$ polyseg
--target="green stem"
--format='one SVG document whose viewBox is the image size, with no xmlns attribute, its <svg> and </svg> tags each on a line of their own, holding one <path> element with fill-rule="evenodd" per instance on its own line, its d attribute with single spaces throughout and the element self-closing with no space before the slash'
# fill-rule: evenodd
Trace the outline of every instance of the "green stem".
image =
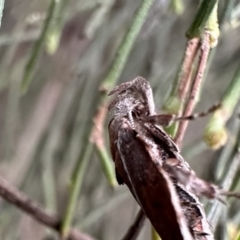
<svg viewBox="0 0 240 240">
<path fill-rule="evenodd" d="M 195 18 L 191 26 L 187 32 L 187 36 L 188 40 L 184 56 L 179 69 L 170 95 L 165 103 L 163 108 L 169 113 L 178 115 L 182 115 L 185 103 L 186 103 L 190 88 L 192 80 L 192 75 L 194 71 L 194 64 L 197 54 L 199 50 L 199 46 L 200 38 L 203 32 L 203 30 L 209 34 L 210 38 L 210 46 L 213 47 L 217 44 L 217 42 L 219 35 L 219 30 L 217 14 L 217 9 L 218 1 L 203 0 L 199 8 Z M 174 123 L 165 130 L 173 137 L 176 135 L 178 128 L 178 123 Z M 199 95 L 200 87 L 197 94 Z"/>
<path fill-rule="evenodd" d="M 196 37 L 200 37 L 203 32 L 204 31 L 208 21 L 213 11 L 216 6 L 218 1 L 216 0 L 203 0 L 196 14 L 192 24 L 187 32 L 187 38 L 192 39 Z"/>
<path fill-rule="evenodd" d="M 138 10 L 134 18 L 130 28 L 123 41 L 117 53 L 117 55 L 114 61 L 111 69 L 106 77 L 103 82 L 103 87 L 108 90 L 112 88 L 116 83 L 122 72 L 132 48 L 135 41 L 145 21 L 150 8 L 155 0 L 143 0 L 141 5 Z"/>
<path fill-rule="evenodd" d="M 48 9 L 48 13 L 41 33 L 40 36 L 33 46 L 32 51 L 30 55 L 30 57 L 26 65 L 21 83 L 21 89 L 22 93 L 26 93 L 29 88 L 34 72 L 36 64 L 40 54 L 42 47 L 47 35 L 48 30 L 50 26 L 51 21 L 54 14 L 55 8 L 57 4 L 57 0 L 51 0 L 51 2 Z"/>
<path fill-rule="evenodd" d="M 107 179 L 111 187 L 112 185 L 113 189 L 117 184 L 115 174 L 115 172 L 113 167 L 113 163 L 106 149 L 107 148 L 100 148 L 95 145 L 95 148 L 98 155 L 100 159 L 103 171 L 104 172 Z"/>
<path fill-rule="evenodd" d="M 82 186 L 84 174 L 86 171 L 86 169 L 88 161 L 93 149 L 93 144 L 89 143 L 87 147 L 85 149 L 80 156 L 78 162 L 77 160 L 77 165 L 75 171 L 74 170 L 75 173 L 72 179 L 71 184 L 71 191 L 67 208 L 61 229 L 61 233 L 63 238 L 67 238 L 72 222 L 76 207 L 79 194 Z"/>
<path fill-rule="evenodd" d="M 70 2 L 67 0 L 58 0 L 49 26 L 46 37 L 46 44 L 45 42 L 46 47 L 46 51 L 50 54 L 54 54 L 56 51 L 58 47 L 60 40 L 63 24 L 64 17 L 66 10 L 67 4 Z"/>
<path fill-rule="evenodd" d="M 171 114 L 180 115 L 182 115 L 183 110 L 187 97 L 190 87 L 191 80 L 191 76 L 193 71 L 194 61 L 197 55 L 198 50 L 199 46 L 199 39 L 195 38 L 196 39 L 192 39 L 188 40 L 184 55 L 179 69 L 177 73 L 174 81 L 172 90 L 163 107 L 165 111 Z M 164 129 L 172 136 L 173 137 L 174 137 L 177 131 L 179 123 L 174 123 L 169 127 Z"/>
<path fill-rule="evenodd" d="M 44 158 L 43 161 L 43 165 L 42 180 L 44 195 L 46 208 L 50 211 L 52 212 L 56 212 L 56 190 L 54 174 L 54 168 L 53 163 L 51 158 Z M 52 238 L 55 239 L 55 233 L 51 229 L 47 229 L 47 236 Z"/>
</svg>

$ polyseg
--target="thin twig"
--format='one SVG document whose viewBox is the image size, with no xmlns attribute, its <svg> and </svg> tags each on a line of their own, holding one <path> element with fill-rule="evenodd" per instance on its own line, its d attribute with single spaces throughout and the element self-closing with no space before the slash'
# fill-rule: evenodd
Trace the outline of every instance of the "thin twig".
<svg viewBox="0 0 240 240">
<path fill-rule="evenodd" d="M 107 112 L 107 107 L 106 103 L 99 108 L 93 120 L 94 124 L 94 126 L 90 137 L 90 141 L 94 144 L 96 150 L 101 160 L 102 167 L 106 176 L 108 181 L 112 187 L 116 187 L 117 184 L 115 176 L 115 172 L 113 167 L 113 163 L 110 158 L 105 146 L 104 135 L 104 123 L 106 118 Z"/>
<path fill-rule="evenodd" d="M 61 221 L 55 214 L 52 214 L 45 210 L 36 202 L 31 199 L 8 182 L 2 178 L 0 176 L 0 196 L 10 203 L 14 205 L 18 208 L 20 209 L 34 218 L 34 219 L 48 227 L 60 233 L 60 229 Z M 93 238 L 76 230 L 71 229 L 69 233 L 68 240 L 93 240 Z"/>
<path fill-rule="evenodd" d="M 207 64 L 207 60 L 209 55 L 210 49 L 210 36 L 208 32 L 204 33 L 204 38 L 201 46 L 201 50 L 199 63 L 195 78 L 193 84 L 191 92 L 189 98 L 189 100 L 185 108 L 183 116 L 191 115 L 192 112 L 196 104 L 198 96 L 199 91 L 203 77 L 204 72 Z M 176 143 L 180 145 L 182 142 L 188 123 L 188 121 L 182 121 L 179 125 L 178 131 L 175 138 Z"/>
<path fill-rule="evenodd" d="M 194 62 L 196 58 L 200 45 L 200 39 L 198 38 L 194 38 L 188 40 L 181 66 L 174 83 L 173 86 L 175 86 L 172 90 L 169 97 L 168 98 L 163 107 L 163 109 L 169 113 L 179 116 L 181 116 L 183 111 L 184 105 L 187 100 L 187 97 L 191 83 Z M 173 136 L 175 136 L 178 124 L 179 123 L 173 123 L 171 126 L 166 129 L 169 134 Z"/>
<path fill-rule="evenodd" d="M 186 46 L 184 56 L 181 65 L 180 69 L 175 79 L 175 81 L 173 85 L 174 87 L 171 92 L 170 95 L 164 105 L 163 108 L 169 113 L 177 115 L 181 115 L 184 104 L 187 99 L 187 95 L 190 87 L 192 68 L 193 70 L 193 63 L 196 57 L 199 47 L 200 40 L 197 38 L 192 38 L 194 39 L 189 39 Z"/>
<path fill-rule="evenodd" d="M 46 43 L 46 50 L 48 53 L 53 55 L 56 51 L 59 45 L 63 26 L 63 22 L 65 15 L 68 6 L 66 5 L 70 2 L 67 0 L 59 0 L 57 1 L 56 2 L 56 6 L 51 20 L 47 31 L 45 45 Z"/>
<path fill-rule="evenodd" d="M 42 46 L 46 38 L 47 34 L 52 18 L 54 14 L 55 9 L 57 5 L 57 1 L 56 0 L 52 0 L 49 5 L 48 12 L 42 31 L 38 39 L 35 43 L 32 49 L 32 51 L 29 59 L 25 67 L 25 68 L 22 80 L 21 79 L 21 84 L 22 92 L 25 93 L 26 93 L 30 85 L 34 72 L 37 61 L 39 59 L 39 55 L 41 52 Z"/>
<path fill-rule="evenodd" d="M 122 239 L 123 240 L 136 240 L 139 234 L 143 224 L 146 218 L 146 217 L 143 211 L 140 209 L 133 223 L 129 228 L 127 232 Z"/>
<path fill-rule="evenodd" d="M 183 105 L 185 103 L 190 86 L 191 80 L 191 76 L 193 65 L 193 63 L 196 57 L 198 50 L 200 41 L 199 38 L 194 38 L 189 40 L 188 40 L 183 63 L 181 76 L 180 76 L 178 89 L 179 93 L 179 97 L 181 100 Z M 181 112 L 178 113 L 181 114 Z"/>
<path fill-rule="evenodd" d="M 216 46 L 219 35 L 219 32 L 217 16 L 217 8 L 218 0 L 203 0 L 193 21 L 191 25 L 186 34 L 189 41 L 187 42 L 191 42 L 191 40 L 195 39 L 195 41 L 199 43 L 199 39 L 201 38 L 203 32 L 209 32 L 210 38 L 210 46 L 212 47 Z M 194 61 L 198 51 L 199 46 L 197 44 L 197 51 L 192 56 L 192 60 L 189 66 L 184 66 L 184 62 L 187 57 L 187 51 L 185 51 L 185 56 L 180 68 L 179 75 L 180 77 L 177 78 L 178 81 L 174 83 L 175 87 L 168 98 L 164 105 L 164 109 L 169 113 L 177 115 L 181 115 L 184 107 L 185 99 L 184 99 L 189 91 L 189 84 L 192 78 L 191 76 L 192 72 L 190 70 L 194 65 Z M 176 122 L 166 129 L 167 132 L 174 137 L 178 129 L 178 125 Z M 188 73 L 184 76 L 184 72 Z M 188 50 L 188 44 L 186 48 Z M 183 78 L 180 78 L 182 74 Z"/>
</svg>

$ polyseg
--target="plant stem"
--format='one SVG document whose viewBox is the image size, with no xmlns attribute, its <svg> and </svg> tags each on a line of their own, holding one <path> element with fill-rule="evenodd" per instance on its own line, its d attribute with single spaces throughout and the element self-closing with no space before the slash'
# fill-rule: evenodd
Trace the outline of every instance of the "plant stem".
<svg viewBox="0 0 240 240">
<path fill-rule="evenodd" d="M 49 26 L 46 36 L 46 51 L 50 54 L 54 54 L 56 51 L 58 47 L 60 41 L 62 26 L 63 26 L 64 14 L 65 14 L 67 5 L 70 2 L 67 0 L 58 0 L 50 23 Z"/>
<path fill-rule="evenodd" d="M 54 13 L 58 0 L 51 0 L 51 2 L 49 6 L 47 16 L 41 33 L 40 36 L 33 46 L 32 51 L 30 55 L 30 57 L 25 67 L 24 74 L 23 72 L 23 77 L 21 81 L 21 90 L 23 94 L 26 93 L 29 88 L 34 72 L 36 65 L 38 59 L 44 42 L 46 38 L 48 30 L 50 26 L 51 21 L 54 14 Z"/>
<path fill-rule="evenodd" d="M 216 45 L 219 34 L 219 31 L 217 17 L 217 1 L 203 0 L 201 5 L 191 26 L 187 32 L 187 36 L 188 40 L 181 66 L 174 83 L 174 87 L 169 97 L 163 107 L 167 112 L 172 114 L 181 115 L 184 107 L 190 87 L 192 78 L 192 73 L 195 59 L 196 59 L 200 44 L 200 39 L 202 35 L 204 29 L 209 34 L 210 38 L 210 46 L 213 47 Z M 176 133 L 178 127 L 178 123 L 175 123 L 167 129 L 170 135 L 174 136 Z"/>
<path fill-rule="evenodd" d="M 101 162 L 102 168 L 105 175 L 111 187 L 116 187 L 117 183 L 114 170 L 113 163 L 110 156 L 109 155 L 107 150 L 106 150 L 104 138 L 104 124 L 107 112 L 107 102 L 105 102 L 99 107 L 97 112 L 93 120 L 94 124 L 94 126 L 90 137 L 90 141 L 94 144 L 96 152 L 98 155 Z"/>
<path fill-rule="evenodd" d="M 130 28 L 123 41 L 120 47 L 119 48 L 118 52 L 114 61 L 112 67 L 107 76 L 104 80 L 103 83 L 103 89 L 109 90 L 110 89 L 114 86 L 119 77 L 122 72 L 127 60 L 130 53 L 132 49 L 133 45 L 136 40 L 139 33 L 147 17 L 149 11 L 154 1 L 155 0 L 143 0 L 134 18 Z"/>
<path fill-rule="evenodd" d="M 141 228 L 143 224 L 146 217 L 145 216 L 144 212 L 140 209 L 133 223 L 130 227 L 127 232 L 121 240 L 136 240 L 139 234 Z"/>
<path fill-rule="evenodd" d="M 183 60 L 180 69 L 177 74 L 177 75 L 173 84 L 173 88 L 169 97 L 164 105 L 164 108 L 167 112 L 178 115 L 181 114 L 183 106 L 187 98 L 187 94 L 189 90 L 190 86 L 191 74 L 194 60 L 196 57 L 199 46 L 199 44 L 200 40 L 196 38 L 194 39 L 190 39 L 187 43 Z"/>
<path fill-rule="evenodd" d="M 55 215 L 50 213 L 44 209 L 36 202 L 31 199 L 22 192 L 19 191 L 19 190 L 9 183 L 2 178 L 0 178 L 0 194 L 2 198 L 3 198 L 10 203 L 14 205 L 20 209 L 24 212 L 28 214 L 36 220 L 41 223 L 50 228 L 51 228 L 56 231 L 59 232 L 60 228 L 59 228 L 61 220 Z M 93 238 L 85 234 L 78 232 L 75 230 L 71 229 L 69 232 L 69 236 L 68 236 L 67 240 L 93 240 Z"/>
<path fill-rule="evenodd" d="M 83 181 L 84 174 L 89 160 L 90 155 L 93 149 L 93 144 L 90 143 L 85 149 L 80 156 L 78 162 L 77 160 L 77 165 L 75 171 L 74 170 L 75 173 L 71 182 L 71 191 L 67 208 L 63 221 L 61 228 L 61 234 L 64 239 L 68 237 L 70 228 L 72 222 L 76 207 L 78 198 Z"/>
<path fill-rule="evenodd" d="M 189 39 L 187 43 L 183 60 L 179 71 L 178 72 L 174 82 L 173 85 L 174 86 L 168 98 L 163 107 L 166 112 L 177 115 L 182 115 L 183 108 L 185 103 L 187 99 L 187 95 L 189 91 L 191 80 L 194 63 L 195 58 L 196 58 L 200 42 L 201 41 L 197 38 L 193 38 L 195 39 Z M 176 123 L 174 123 L 169 127 L 165 128 L 168 133 L 172 136 L 175 136 L 179 125 L 176 121 Z"/>
<path fill-rule="evenodd" d="M 184 111 L 183 116 L 187 116 L 191 114 L 192 113 L 195 106 L 198 101 L 199 95 L 199 93 L 203 77 L 205 69 L 206 69 L 207 61 L 209 55 L 210 49 L 210 35 L 207 33 L 205 33 L 205 36 L 201 47 L 201 51 L 199 63 L 197 72 L 196 73 L 194 81 L 193 79 L 193 84 L 191 92 L 189 97 L 189 101 L 187 103 Z M 176 135 L 175 138 L 176 143 L 181 144 L 187 127 L 188 125 L 188 121 L 184 121 L 180 122 L 178 130 Z"/>
<path fill-rule="evenodd" d="M 216 0 L 203 0 L 201 3 L 201 4 L 189 29 L 186 34 L 189 39 L 195 38 L 199 38 L 205 29 L 206 26 L 211 14 L 212 14 L 214 7 L 215 9 L 218 1 Z"/>
</svg>

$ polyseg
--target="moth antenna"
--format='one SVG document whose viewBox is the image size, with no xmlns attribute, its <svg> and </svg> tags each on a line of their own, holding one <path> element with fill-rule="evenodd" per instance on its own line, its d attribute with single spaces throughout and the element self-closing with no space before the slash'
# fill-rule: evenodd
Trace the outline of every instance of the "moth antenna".
<svg viewBox="0 0 240 240">
<path fill-rule="evenodd" d="M 163 126 L 167 126 L 171 125 L 174 120 L 175 120 L 175 116 L 170 114 L 160 114 L 158 115 L 148 116 L 143 118 L 144 121 L 149 123 L 156 124 Z"/>
<path fill-rule="evenodd" d="M 224 191 L 220 193 L 223 195 L 229 197 L 233 197 L 239 199 L 240 199 L 240 193 L 232 192 L 231 192 Z"/>
<path fill-rule="evenodd" d="M 222 104 L 218 103 L 216 104 L 215 104 L 206 111 L 187 116 L 180 116 L 180 117 L 170 114 L 162 114 L 149 116 L 144 118 L 145 121 L 150 123 L 162 125 L 160 126 L 167 126 L 171 125 L 174 121 L 179 121 L 194 120 L 201 117 L 204 117 L 220 108 Z"/>
<path fill-rule="evenodd" d="M 217 103 L 215 104 L 207 110 L 200 113 L 197 113 L 192 115 L 186 116 L 175 117 L 171 120 L 176 121 L 181 121 L 190 120 L 194 120 L 201 117 L 204 117 L 215 111 L 221 107 L 221 103 Z"/>
</svg>

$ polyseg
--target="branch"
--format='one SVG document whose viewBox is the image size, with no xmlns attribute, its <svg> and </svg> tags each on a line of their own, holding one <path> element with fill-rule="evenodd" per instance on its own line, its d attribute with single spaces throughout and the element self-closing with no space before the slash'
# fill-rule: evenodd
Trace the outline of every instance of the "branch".
<svg viewBox="0 0 240 240">
<path fill-rule="evenodd" d="M 23 76 L 21 82 L 21 89 L 23 94 L 25 94 L 29 88 L 31 83 L 35 68 L 40 54 L 42 49 L 43 44 L 46 38 L 48 31 L 49 28 L 57 5 L 57 1 L 55 0 L 51 0 L 48 10 L 46 19 L 43 26 L 42 31 L 37 41 L 35 42 L 31 52 L 29 60 L 28 60 L 24 70 Z"/>
<path fill-rule="evenodd" d="M 200 39 L 196 38 L 195 38 L 188 40 L 186 49 L 182 68 L 182 72 L 180 74 L 178 90 L 178 93 L 180 100 L 183 102 L 181 103 L 183 106 L 187 98 L 188 92 L 190 87 L 191 79 L 191 73 L 192 73 L 194 58 L 195 60 L 199 47 Z"/>
<path fill-rule="evenodd" d="M 115 188 L 117 185 L 113 163 L 111 159 L 105 146 L 104 135 L 104 124 L 107 113 L 107 106 L 108 105 L 104 104 L 99 107 L 99 108 L 93 119 L 94 125 L 90 138 L 90 142 L 94 143 L 95 149 L 101 161 L 101 164 L 108 181 L 111 187 Z"/>
<path fill-rule="evenodd" d="M 16 188 L 0 176 L 0 196 L 7 201 L 31 216 L 32 218 L 46 226 L 60 233 L 61 220 L 59 219 L 57 215 L 53 214 L 50 213 L 42 208 L 42 206 L 36 202 L 30 199 L 28 196 L 21 192 Z M 94 240 L 93 238 L 86 234 L 81 233 L 77 230 L 71 229 L 68 236 L 67 240 Z"/>
<path fill-rule="evenodd" d="M 143 211 L 140 209 L 133 223 L 129 228 L 127 232 L 123 238 L 121 239 L 124 240 L 136 240 L 139 234 L 143 224 L 146 218 L 146 217 Z"/>
<path fill-rule="evenodd" d="M 204 36 L 204 37 L 201 48 L 200 58 L 197 72 L 196 73 L 195 80 L 194 78 L 192 89 L 190 94 L 189 99 L 185 108 L 183 116 L 187 116 L 191 114 L 197 102 L 197 100 L 200 88 L 203 78 L 204 72 L 206 68 L 208 58 L 210 50 L 210 36 L 208 32 L 206 32 Z M 180 145 L 183 139 L 188 123 L 188 121 L 182 121 L 179 125 L 178 131 L 175 138 L 176 143 Z"/>
<path fill-rule="evenodd" d="M 200 40 L 197 38 L 193 38 L 195 39 L 190 39 L 188 40 L 181 66 L 179 71 L 175 80 L 174 87 L 169 97 L 163 107 L 168 113 L 179 115 L 181 114 L 182 108 L 186 100 L 190 85 L 191 79 L 191 74 L 193 66 L 193 63 L 198 51 L 199 45 Z"/>
</svg>

